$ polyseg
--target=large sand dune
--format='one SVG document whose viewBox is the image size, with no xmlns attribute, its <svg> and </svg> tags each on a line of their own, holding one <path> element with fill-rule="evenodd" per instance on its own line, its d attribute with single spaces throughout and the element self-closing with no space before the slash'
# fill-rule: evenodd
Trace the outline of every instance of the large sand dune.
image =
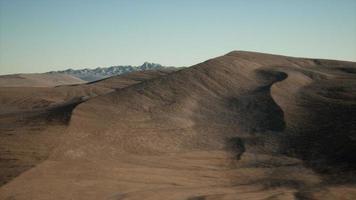
<svg viewBox="0 0 356 200">
<path fill-rule="evenodd" d="M 238 199 L 356 199 L 356 157 L 354 153 L 356 149 L 356 63 L 315 59 L 306 59 L 247 52 L 232 52 L 228 54 L 176 72 L 161 74 L 152 78 L 138 79 L 122 87 L 109 88 L 112 83 L 123 83 L 118 79 L 110 83 L 100 82 L 92 84 L 108 89 L 84 102 L 76 101 L 62 106 L 79 105 L 70 111 L 71 116 L 64 132 L 48 153 L 48 157 L 0 188 L 0 199 L 114 199 L 118 200 L 149 199 L 193 200 Z M 53 133 L 54 125 L 48 125 L 47 137 Z"/>
</svg>

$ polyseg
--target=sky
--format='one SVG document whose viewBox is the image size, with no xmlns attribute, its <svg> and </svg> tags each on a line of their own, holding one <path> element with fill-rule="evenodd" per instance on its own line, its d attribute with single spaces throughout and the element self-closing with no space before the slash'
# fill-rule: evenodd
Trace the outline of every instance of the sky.
<svg viewBox="0 0 356 200">
<path fill-rule="evenodd" d="M 0 74 L 45 72 L 53 70 L 103 67 L 118 65 L 139 65 L 146 61 L 159 63 L 170 66 L 190 66 L 235 50 L 253 51 L 302 57 L 308 57 L 356 61 L 356 0 L 215 0 L 31 0 L 0 0 Z"/>
</svg>

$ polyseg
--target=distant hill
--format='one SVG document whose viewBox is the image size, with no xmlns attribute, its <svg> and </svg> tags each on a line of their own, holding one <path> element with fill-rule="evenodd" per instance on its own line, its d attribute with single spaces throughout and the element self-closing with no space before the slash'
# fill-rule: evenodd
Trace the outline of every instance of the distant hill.
<svg viewBox="0 0 356 200">
<path fill-rule="evenodd" d="M 83 80 L 68 74 L 51 74 L 45 73 L 43 74 L 18 74 L 4 75 L 0 76 L 0 87 L 51 87 L 61 85 L 66 85 L 77 84 L 86 83 Z"/>
<path fill-rule="evenodd" d="M 56 73 L 71 75 L 73 76 L 89 82 L 98 80 L 117 75 L 119 75 L 131 72 L 138 71 L 151 70 L 167 68 L 172 68 L 170 67 L 165 67 L 159 64 L 146 62 L 140 66 L 130 66 L 132 65 L 118 66 L 105 67 L 103 68 L 99 67 L 94 69 L 87 69 L 89 68 L 75 70 L 73 69 L 69 69 L 61 71 L 53 71 L 47 73 L 51 74 Z"/>
</svg>

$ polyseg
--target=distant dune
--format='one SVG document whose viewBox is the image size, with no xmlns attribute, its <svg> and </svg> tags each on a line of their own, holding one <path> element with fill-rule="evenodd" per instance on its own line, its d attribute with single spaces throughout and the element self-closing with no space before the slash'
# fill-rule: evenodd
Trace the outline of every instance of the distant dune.
<svg viewBox="0 0 356 200">
<path fill-rule="evenodd" d="M 42 97 L 58 90 L 66 91 L 55 106 L 44 106 L 39 110 L 30 106 L 39 100 L 32 99 L 25 109 L 1 115 L 0 127 L 3 133 L 1 158 L 2 176 L 5 184 L 0 188 L 0 199 L 76 199 L 139 200 L 143 199 L 198 200 L 282 199 L 301 200 L 356 199 L 356 75 L 356 63 L 352 62 L 288 57 L 251 52 L 235 51 L 191 67 L 176 71 L 154 71 L 115 77 L 88 84 L 51 88 L 35 96 Z M 0 98 L 8 107 L 15 106 L 10 100 L 14 94 L 7 97 L 1 93 Z M 18 147 L 21 153 L 15 154 Z"/>
<path fill-rule="evenodd" d="M 0 76 L 0 87 L 51 87 L 60 85 L 64 85 L 79 84 L 84 83 L 86 82 L 82 80 L 73 76 L 64 74 L 15 74 L 13 75 L 4 75 Z"/>
</svg>

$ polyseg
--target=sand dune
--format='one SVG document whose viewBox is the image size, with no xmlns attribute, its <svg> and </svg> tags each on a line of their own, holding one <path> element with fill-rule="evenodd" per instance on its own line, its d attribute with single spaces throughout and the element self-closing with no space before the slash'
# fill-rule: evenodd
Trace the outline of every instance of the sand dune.
<svg viewBox="0 0 356 200">
<path fill-rule="evenodd" d="M 120 88 L 127 87 L 128 85 L 138 83 L 144 80 L 158 77 L 172 72 L 172 70 L 168 70 L 158 71 L 153 71 L 135 72 L 126 75 L 113 77 L 93 83 L 75 85 L 52 87 L 0 87 L 0 134 L 0 185 L 5 184 L 21 173 L 33 167 L 47 158 L 51 151 L 59 142 L 68 125 L 72 111 L 77 105 L 91 98 L 112 92 Z"/>
<path fill-rule="evenodd" d="M 20 175 L 0 188 L 0 199 L 131 199 L 180 199 L 193 200 L 236 199 L 356 199 L 355 171 L 356 167 L 356 126 L 356 63 L 339 61 L 297 58 L 256 53 L 237 51 L 173 73 L 164 73 L 154 77 L 124 81 L 119 79 L 109 82 L 91 83 L 98 87 L 110 90 L 79 104 L 71 113 L 70 121 L 59 141 L 51 150 L 46 160 Z M 110 87 L 110 85 L 125 82 L 125 87 Z"/>
<path fill-rule="evenodd" d="M 85 81 L 70 75 L 60 74 L 16 74 L 12 75 L 4 75 L 0 76 L 0 87 L 51 87 L 61 85 L 65 85 L 78 84 L 85 83 Z"/>
<path fill-rule="evenodd" d="M 134 72 L 120 76 L 116 76 L 90 83 L 70 85 L 62 85 L 55 87 L 0 87 L 0 103 L 2 106 L 0 113 L 8 113 L 22 111 L 41 109 L 63 103 L 80 97 L 86 99 L 111 92 L 129 85 L 141 82 L 141 81 L 170 73 L 174 70 L 172 68 L 167 70 L 160 70 L 140 72 Z"/>
</svg>

